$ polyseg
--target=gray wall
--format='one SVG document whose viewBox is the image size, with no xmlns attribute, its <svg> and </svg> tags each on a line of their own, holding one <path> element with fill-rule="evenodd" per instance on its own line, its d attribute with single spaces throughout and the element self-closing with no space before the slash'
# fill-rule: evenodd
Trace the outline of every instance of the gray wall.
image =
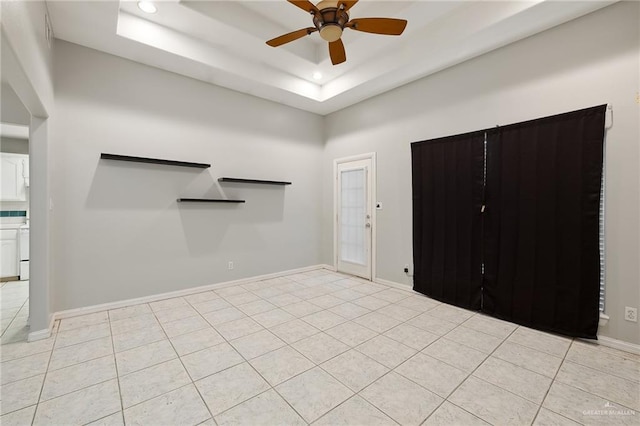
<svg viewBox="0 0 640 426">
<path fill-rule="evenodd" d="M 24 139 L 20 139 L 12 138 L 0 137 L 0 152 L 21 154 L 29 155 L 29 147 L 28 140 Z"/>
<path fill-rule="evenodd" d="M 624 306 L 638 306 L 640 300 L 639 287 L 639 200 L 640 192 L 639 157 L 640 121 L 635 97 L 639 90 L 639 3 L 621 2 L 586 16 L 351 107 L 326 117 L 326 148 L 323 162 L 324 206 L 332 206 L 332 159 L 376 150 L 378 157 L 377 198 L 385 208 L 377 213 L 377 274 L 380 278 L 410 285 L 411 280 L 402 271 L 404 264 L 412 264 L 412 235 L 410 142 L 466 132 L 607 103 L 613 104 L 615 126 L 608 132 L 606 151 L 607 182 L 606 191 L 606 271 L 607 277 L 606 312 L 611 318 L 608 326 L 601 329 L 601 335 L 640 344 L 640 326 L 623 320 Z M 333 263 L 332 229 L 332 208 L 324 208 L 323 261 Z"/>
<path fill-rule="evenodd" d="M 31 116 L 29 112 L 22 103 L 13 89 L 8 83 L 2 83 L 0 86 L 0 122 L 6 123 L 17 124 L 28 126 L 30 123 Z"/>
<path fill-rule="evenodd" d="M 58 40 L 54 65 L 56 113 L 52 134 L 54 221 L 54 311 L 59 311 L 319 264 L 320 258 L 322 184 L 319 161 L 323 148 L 321 117 Z M 203 170 L 98 160 L 101 152 L 212 163 L 212 168 Z M 293 181 L 291 186 L 217 185 L 219 176 L 244 177 Z M 246 205 L 203 204 L 177 204 L 177 197 L 220 197 L 222 190 L 230 198 L 246 198 Z M 234 261 L 234 270 L 227 270 L 227 261 Z"/>
</svg>

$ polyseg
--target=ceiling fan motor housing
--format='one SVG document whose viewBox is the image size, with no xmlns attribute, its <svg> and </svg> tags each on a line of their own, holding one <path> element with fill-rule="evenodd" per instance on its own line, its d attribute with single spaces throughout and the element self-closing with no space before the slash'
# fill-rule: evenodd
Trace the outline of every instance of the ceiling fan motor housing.
<svg viewBox="0 0 640 426">
<path fill-rule="evenodd" d="M 337 41 L 341 37 L 344 27 L 349 22 L 349 16 L 347 11 L 339 7 L 339 1 L 334 1 L 327 0 L 319 2 L 317 6 L 321 14 L 314 14 L 313 20 L 314 24 L 319 31 L 320 35 L 325 41 L 332 42 Z"/>
</svg>

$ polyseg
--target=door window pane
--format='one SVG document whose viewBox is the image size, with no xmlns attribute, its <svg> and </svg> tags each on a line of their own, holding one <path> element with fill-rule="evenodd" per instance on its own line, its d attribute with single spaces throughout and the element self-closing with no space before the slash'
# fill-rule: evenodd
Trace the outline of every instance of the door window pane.
<svg viewBox="0 0 640 426">
<path fill-rule="evenodd" d="M 366 170 L 363 168 L 353 170 L 341 171 L 341 176 L 340 247 L 341 260 L 362 265 L 366 265 L 365 223 L 366 209 Z"/>
</svg>

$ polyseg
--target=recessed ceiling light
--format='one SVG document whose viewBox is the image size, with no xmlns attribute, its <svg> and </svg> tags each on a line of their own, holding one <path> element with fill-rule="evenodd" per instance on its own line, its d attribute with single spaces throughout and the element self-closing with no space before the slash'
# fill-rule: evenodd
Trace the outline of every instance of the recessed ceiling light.
<svg viewBox="0 0 640 426">
<path fill-rule="evenodd" d="M 322 77 L 322 73 L 321 73 L 318 71 L 317 71 L 313 73 L 313 78 L 317 80 L 320 80 Z"/>
<path fill-rule="evenodd" d="M 153 3 L 149 1 L 139 1 L 138 3 L 138 7 L 144 12 L 152 14 L 157 12 L 157 9 Z"/>
</svg>

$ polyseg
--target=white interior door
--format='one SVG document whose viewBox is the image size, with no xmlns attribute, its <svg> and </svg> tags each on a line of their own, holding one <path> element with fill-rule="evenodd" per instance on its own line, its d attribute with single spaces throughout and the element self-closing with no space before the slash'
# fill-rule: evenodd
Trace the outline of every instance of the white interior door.
<svg viewBox="0 0 640 426">
<path fill-rule="evenodd" d="M 336 169 L 337 174 L 336 199 L 337 204 L 336 225 L 337 235 L 336 233 L 337 271 L 359 276 L 370 280 L 372 276 L 372 210 L 371 205 L 372 171 L 372 160 L 369 158 L 345 162 L 338 162 Z"/>
</svg>

